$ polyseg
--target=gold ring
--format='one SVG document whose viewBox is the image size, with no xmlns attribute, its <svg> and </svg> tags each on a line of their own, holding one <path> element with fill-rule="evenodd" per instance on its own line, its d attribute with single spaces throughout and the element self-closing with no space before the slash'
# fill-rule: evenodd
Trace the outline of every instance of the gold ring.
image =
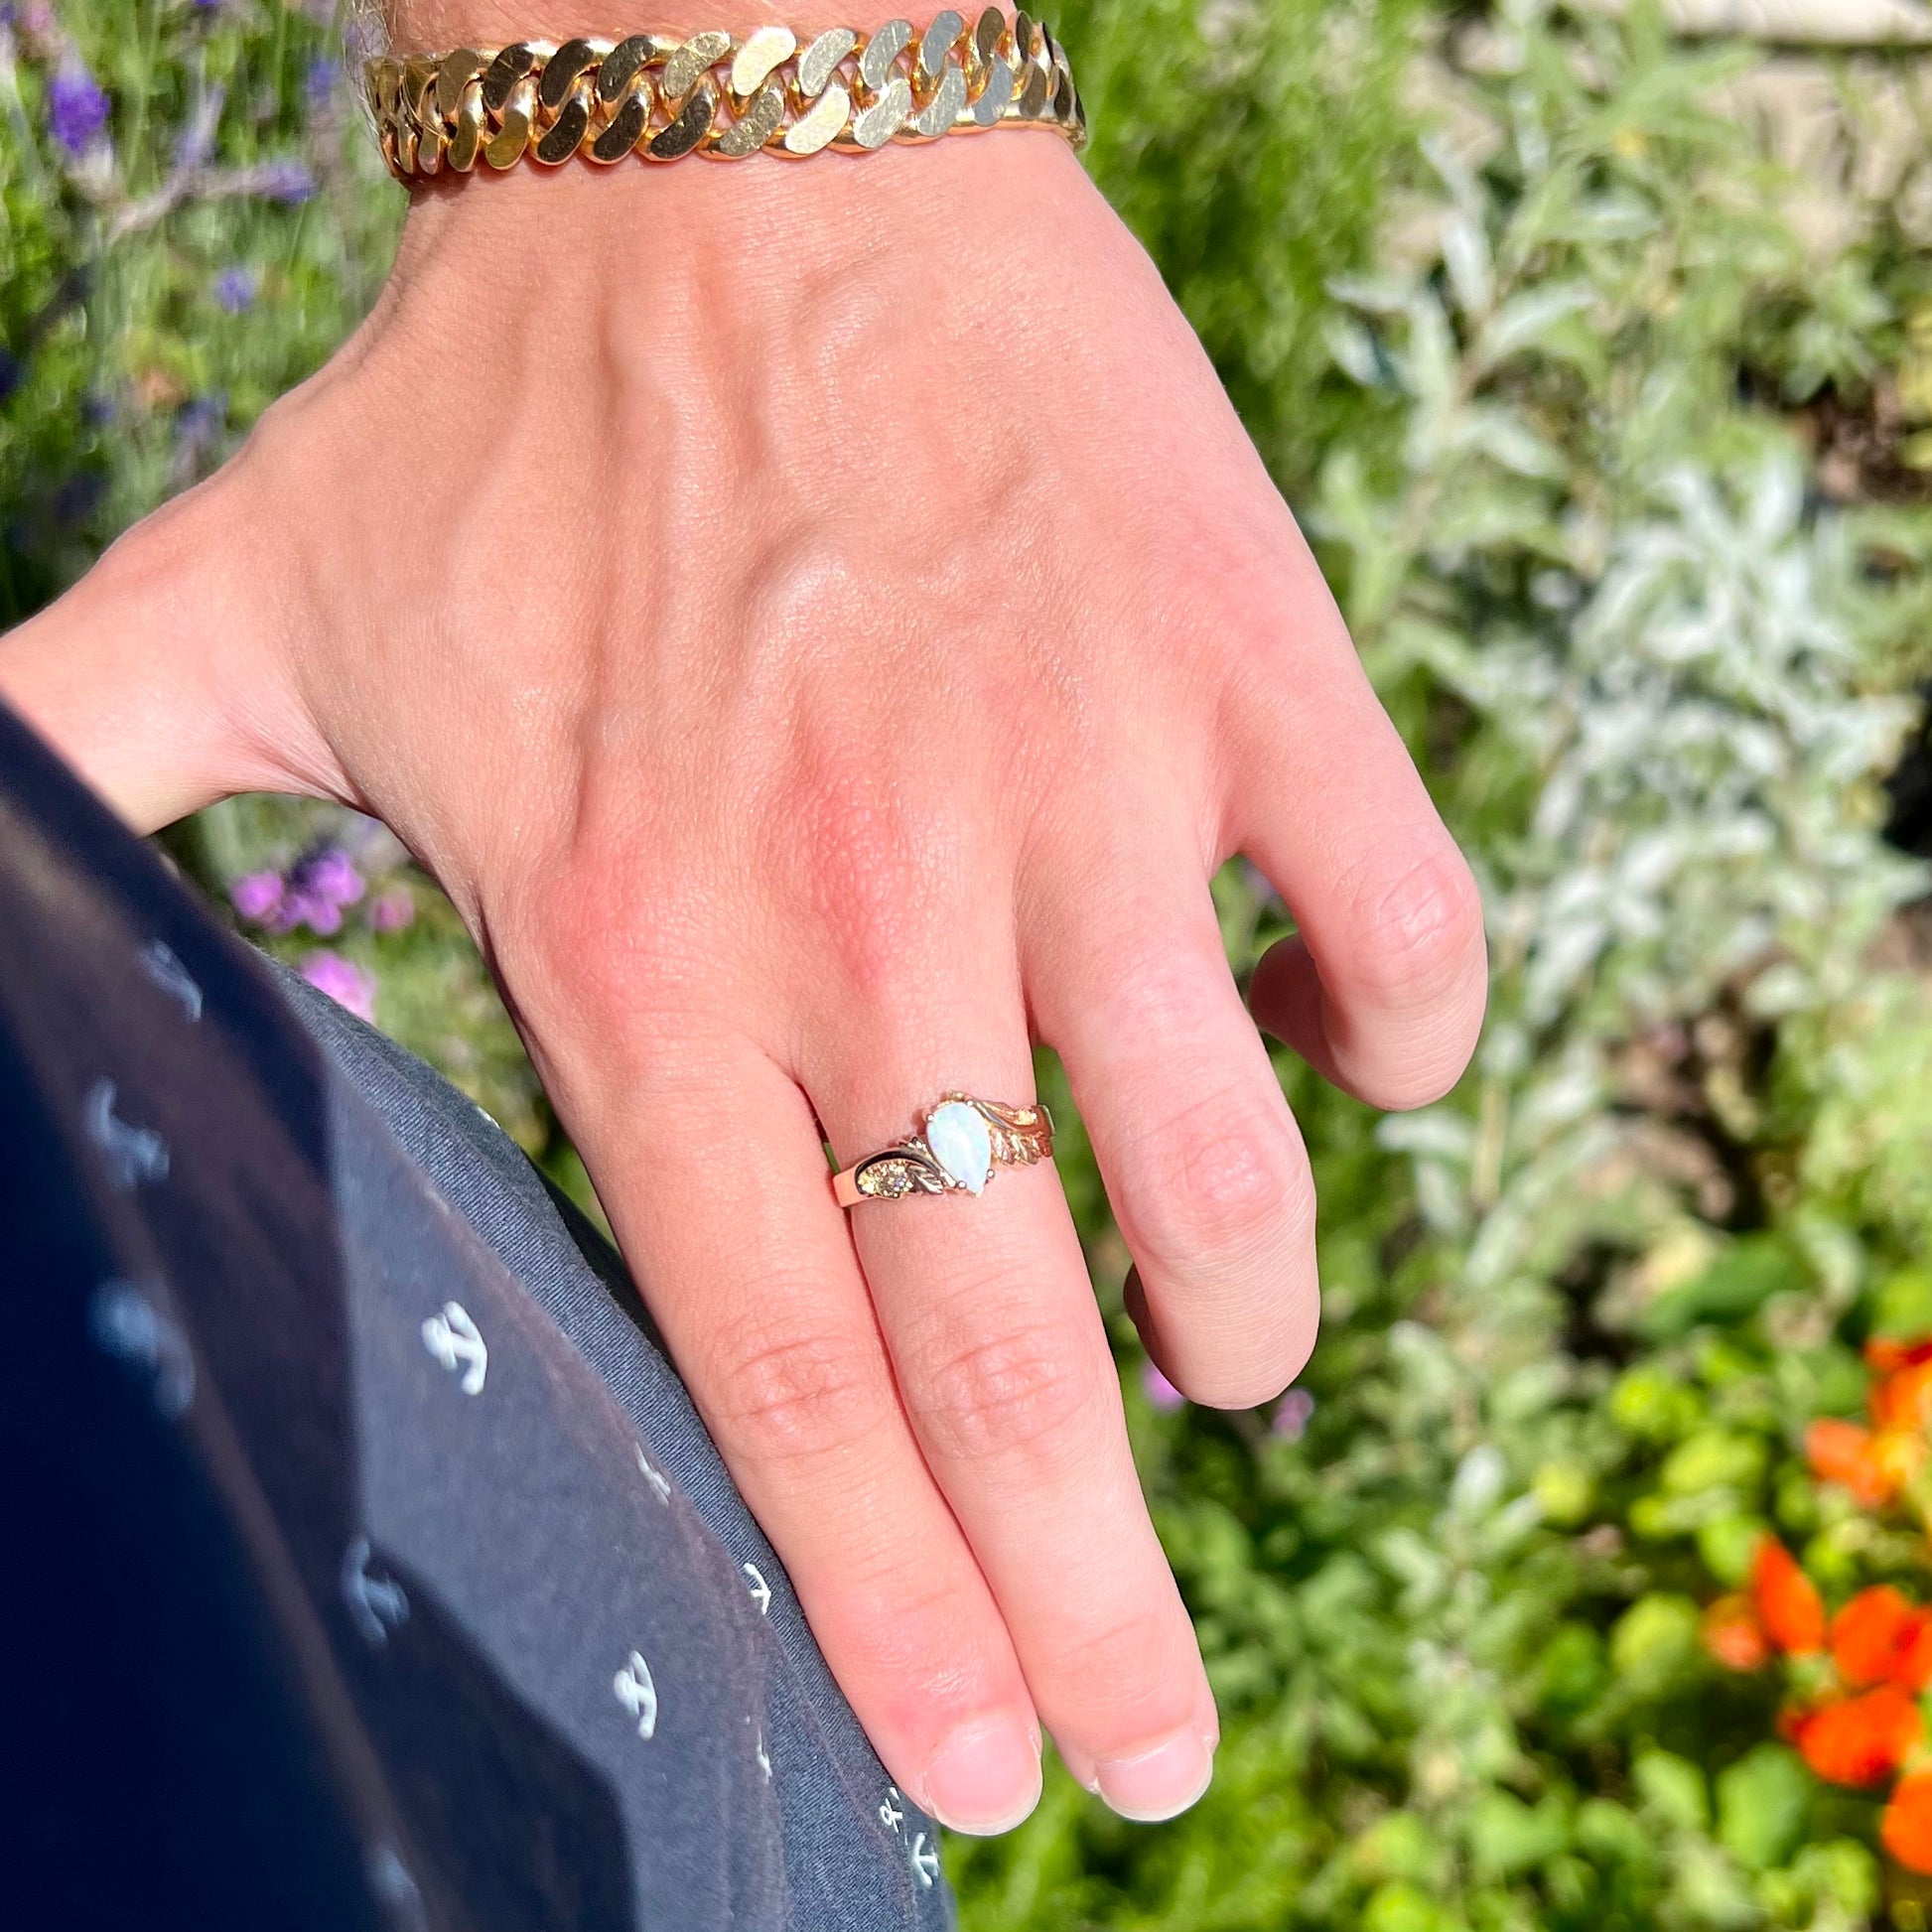
<svg viewBox="0 0 1932 1932">
<path fill-rule="evenodd" d="M 838 1205 L 849 1208 L 871 1199 L 897 1199 L 913 1193 L 982 1192 L 997 1166 L 1030 1166 L 1052 1156 L 1052 1118 L 1042 1105 L 1009 1106 L 950 1091 L 925 1115 L 919 1132 L 835 1173 L 832 1184 Z"/>
</svg>

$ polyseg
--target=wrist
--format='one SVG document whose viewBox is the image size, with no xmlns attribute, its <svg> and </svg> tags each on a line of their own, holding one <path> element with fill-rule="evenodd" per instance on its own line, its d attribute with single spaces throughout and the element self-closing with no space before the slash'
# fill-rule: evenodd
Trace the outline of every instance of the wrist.
<svg viewBox="0 0 1932 1932">
<path fill-rule="evenodd" d="M 869 258 L 897 276 L 944 272 L 997 282 L 1017 226 L 1093 217 L 1105 208 L 1068 142 L 1040 131 L 1015 130 L 854 156 L 829 154 L 800 162 L 764 155 L 725 164 L 702 159 L 668 165 L 632 161 L 606 169 L 582 164 L 444 177 L 414 193 L 399 267 L 461 235 L 489 253 L 494 281 L 505 259 L 541 261 L 546 281 L 608 273 L 636 289 L 640 245 L 653 266 L 647 280 L 677 279 L 676 262 L 686 255 L 734 301 L 751 300 L 753 286 L 763 278 L 819 280 L 842 260 Z"/>
<path fill-rule="evenodd" d="M 384 0 L 382 11 L 393 47 L 405 53 L 438 53 L 461 46 L 496 47 L 522 40 L 543 39 L 557 44 L 573 36 L 617 38 L 634 30 L 686 34 L 719 27 L 741 31 L 765 23 L 791 26 L 803 41 L 832 25 L 874 26 L 894 16 L 890 4 L 883 4 L 878 16 L 841 18 L 826 0 L 799 0 L 795 6 L 780 0 Z M 933 0 L 928 12 L 937 11 L 943 0 Z M 1014 7 L 1003 2 L 1002 8 L 1010 17 Z"/>
<path fill-rule="evenodd" d="M 808 395 L 825 382 L 825 367 L 860 354 L 881 355 L 905 333 L 907 315 L 943 315 L 948 337 L 960 345 L 986 337 L 1024 345 L 1055 306 L 1016 263 L 1050 258 L 1074 287 L 1118 239 L 1118 225 L 1062 140 L 989 137 L 795 165 L 766 158 L 732 164 L 521 171 L 420 191 L 405 225 L 385 308 L 411 368 L 460 369 L 467 389 L 507 398 L 540 392 L 558 369 L 618 393 L 640 387 L 659 398 L 717 391 Z M 1035 249 L 1025 236 L 1054 237 Z"/>
<path fill-rule="evenodd" d="M 668 0 L 641 6 L 630 0 L 388 0 L 382 9 L 392 45 L 403 53 L 438 53 L 461 46 L 495 47 L 526 40 L 561 42 L 573 36 L 615 36 L 641 28 L 672 33 L 694 32 L 719 23 L 719 8 L 707 8 L 703 0 Z"/>
</svg>

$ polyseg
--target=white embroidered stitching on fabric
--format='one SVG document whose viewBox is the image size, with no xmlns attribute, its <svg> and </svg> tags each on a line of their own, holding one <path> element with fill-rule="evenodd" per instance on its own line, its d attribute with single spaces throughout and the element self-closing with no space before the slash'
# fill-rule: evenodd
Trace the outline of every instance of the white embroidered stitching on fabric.
<svg viewBox="0 0 1932 1932">
<path fill-rule="evenodd" d="M 424 1342 L 434 1358 L 447 1370 L 454 1371 L 462 1364 L 463 1372 L 459 1386 L 464 1394 L 474 1397 L 483 1389 L 487 1373 L 488 1351 L 474 1321 L 459 1303 L 448 1301 L 440 1313 L 424 1320 L 421 1327 Z"/>
<path fill-rule="evenodd" d="M 166 1419 L 178 1420 L 191 1406 L 197 1381 L 192 1347 L 183 1329 L 161 1306 L 161 1290 L 150 1284 L 111 1279 L 96 1290 L 89 1307 L 89 1328 L 98 1346 L 116 1358 L 142 1366 L 150 1372 L 155 1406 Z"/>
<path fill-rule="evenodd" d="M 385 1644 L 389 1631 L 407 1620 L 410 1605 L 402 1587 L 392 1578 L 371 1573 L 368 1567 L 373 1553 L 367 1536 L 356 1536 L 345 1551 L 341 1580 L 343 1592 L 356 1626 L 367 1641 L 378 1646 Z"/>
<path fill-rule="evenodd" d="M 649 1461 L 640 1446 L 634 1446 L 635 1456 L 640 1470 L 657 1495 L 660 1501 L 668 1505 L 671 1497 L 671 1484 Z"/>
<path fill-rule="evenodd" d="M 929 1888 L 935 1881 L 940 1867 L 936 1849 L 927 1848 L 927 1835 L 922 1832 L 915 1835 L 910 1855 L 911 1865 L 922 1886 Z"/>
<path fill-rule="evenodd" d="M 157 1132 L 121 1121 L 113 1114 L 118 1088 L 112 1079 L 102 1078 L 90 1088 L 83 1104 L 84 1128 L 87 1136 L 105 1157 L 112 1178 L 123 1191 L 131 1191 L 142 1182 L 158 1183 L 168 1178 L 170 1159 L 166 1143 Z"/>
<path fill-rule="evenodd" d="M 757 1565 L 747 1562 L 740 1567 L 750 1582 L 752 1595 L 759 1606 L 760 1613 L 767 1616 L 772 1592 Z"/>
<path fill-rule="evenodd" d="M 646 1741 L 654 1735 L 658 1712 L 657 1693 L 647 1664 L 641 1654 L 632 1650 L 625 1666 L 613 1679 L 614 1691 L 619 1701 L 637 1721 L 638 1735 Z"/>
<path fill-rule="evenodd" d="M 201 988 L 189 973 L 177 954 L 163 941 L 157 938 L 147 942 L 141 949 L 140 962 L 148 978 L 160 989 L 179 1001 L 191 1023 L 200 1022 L 204 1008 L 204 996 Z"/>
</svg>

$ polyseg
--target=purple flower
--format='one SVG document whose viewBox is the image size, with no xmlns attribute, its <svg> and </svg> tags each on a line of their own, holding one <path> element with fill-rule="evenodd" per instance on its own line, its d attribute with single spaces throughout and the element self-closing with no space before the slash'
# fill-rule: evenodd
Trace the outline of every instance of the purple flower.
<svg viewBox="0 0 1932 1932">
<path fill-rule="evenodd" d="M 227 400 L 225 391 L 217 390 L 187 401 L 178 413 L 177 428 L 181 435 L 194 439 L 206 439 L 215 434 L 226 424 Z"/>
<path fill-rule="evenodd" d="M 1159 1411 L 1172 1413 L 1185 1406 L 1186 1397 L 1149 1360 L 1143 1365 L 1142 1376 L 1143 1388 L 1151 1404 Z"/>
<path fill-rule="evenodd" d="M 300 161 L 268 163 L 254 171 L 255 191 L 268 200 L 290 204 L 302 203 L 312 199 L 317 192 L 317 183 L 312 171 Z"/>
<path fill-rule="evenodd" d="M 373 1024 L 376 982 L 372 974 L 332 951 L 320 950 L 311 954 L 302 968 L 302 976 L 311 984 L 363 1020 Z"/>
<path fill-rule="evenodd" d="M 365 884 L 359 871 L 345 852 L 335 846 L 325 846 L 300 862 L 293 877 L 301 892 L 339 907 L 355 903 L 364 896 Z"/>
<path fill-rule="evenodd" d="M 1276 1437 L 1291 1443 L 1300 1442 L 1316 1407 L 1313 1397 L 1305 1389 L 1293 1387 L 1282 1396 L 1275 1409 L 1271 1423 L 1271 1431 Z"/>
<path fill-rule="evenodd" d="M 229 897 L 238 914 L 249 922 L 266 922 L 275 915 L 282 903 L 285 894 L 285 884 L 281 875 L 273 871 L 264 871 L 248 875 L 236 881 L 229 889 Z"/>
<path fill-rule="evenodd" d="M 311 107 L 321 107 L 333 99 L 344 70 L 335 60 L 319 58 L 311 62 L 305 77 L 305 91 Z"/>
<path fill-rule="evenodd" d="M 375 11 L 351 8 L 343 30 L 346 68 L 349 72 L 359 71 L 366 61 L 380 56 L 387 51 L 387 37 L 380 23 L 380 17 L 368 18 Z"/>
<path fill-rule="evenodd" d="M 225 392 L 216 391 L 209 395 L 191 399 L 177 413 L 175 425 L 176 465 L 184 481 L 192 481 L 194 472 L 219 444 L 225 432 L 228 406 Z"/>
<path fill-rule="evenodd" d="M 69 479 L 60 485 L 54 495 L 52 506 L 55 517 L 60 524 L 70 527 L 79 523 L 93 511 L 104 491 L 104 483 L 98 475 L 83 474 Z"/>
<path fill-rule="evenodd" d="M 292 885 L 278 909 L 273 924 L 277 932 L 288 932 L 305 925 L 320 936 L 333 936 L 341 930 L 344 922 L 341 906 L 336 902 L 317 894 L 297 888 Z"/>
<path fill-rule="evenodd" d="M 259 916 L 276 932 L 287 933 L 305 925 L 320 936 L 333 936 L 343 928 L 345 907 L 359 900 L 366 890 L 362 875 L 345 851 L 335 846 L 323 846 L 302 857 L 289 871 L 285 879 L 276 881 L 278 892 L 271 900 L 264 894 L 265 909 Z"/>
<path fill-rule="evenodd" d="M 80 157 L 95 144 L 104 131 L 110 110 L 107 96 L 84 67 L 70 62 L 54 74 L 48 83 L 47 100 L 49 127 L 56 141 L 71 155 Z"/>
<path fill-rule="evenodd" d="M 269 870 L 245 876 L 230 887 L 230 899 L 243 919 L 266 925 L 276 933 L 288 933 L 304 925 L 321 936 L 332 936 L 344 927 L 344 908 L 361 899 L 366 889 L 362 875 L 347 854 L 337 846 L 324 846 L 302 857 L 285 876 Z"/>
<path fill-rule="evenodd" d="M 213 282 L 212 293 L 216 305 L 229 315 L 242 315 L 253 305 L 260 279 L 254 270 L 243 267 L 231 267 L 221 272 Z"/>
<path fill-rule="evenodd" d="M 368 915 L 370 925 L 375 932 L 383 933 L 402 930 L 412 923 L 416 912 L 415 900 L 405 886 L 387 889 L 372 901 Z"/>
</svg>

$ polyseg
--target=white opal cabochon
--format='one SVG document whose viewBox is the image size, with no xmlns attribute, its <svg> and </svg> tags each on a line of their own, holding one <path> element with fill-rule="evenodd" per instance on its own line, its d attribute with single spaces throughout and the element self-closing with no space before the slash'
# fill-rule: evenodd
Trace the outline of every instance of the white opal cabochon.
<svg viewBox="0 0 1932 1932">
<path fill-rule="evenodd" d="M 932 1110 L 925 1123 L 924 1140 L 932 1155 L 951 1177 L 975 1196 L 986 1186 L 992 1163 L 992 1144 L 989 1124 L 976 1108 L 965 1102 L 949 1101 Z"/>
</svg>

